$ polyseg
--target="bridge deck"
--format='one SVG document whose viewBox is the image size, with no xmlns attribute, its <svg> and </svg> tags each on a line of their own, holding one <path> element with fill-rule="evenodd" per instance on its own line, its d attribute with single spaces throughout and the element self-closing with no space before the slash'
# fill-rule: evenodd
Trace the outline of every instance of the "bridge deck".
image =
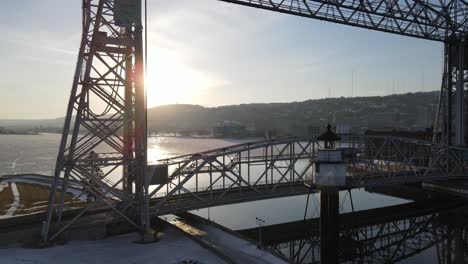
<svg viewBox="0 0 468 264">
<path fill-rule="evenodd" d="M 436 212 L 447 211 L 464 206 L 466 203 L 457 199 L 449 199 L 429 199 L 425 201 L 412 202 L 403 204 L 354 212 L 340 214 L 339 219 L 339 230 L 347 230 L 381 224 L 387 222 L 396 221 L 416 216 L 420 216 L 430 214 Z M 266 226 L 262 227 L 262 241 L 267 245 L 277 244 L 282 242 L 298 240 L 312 236 L 318 236 L 320 231 L 320 217 L 311 219 Z M 250 238 L 254 239 L 258 239 L 258 228 L 251 228 L 249 229 L 239 230 L 238 232 Z"/>
<path fill-rule="evenodd" d="M 308 194 L 308 188 L 302 183 L 298 183 L 291 184 L 284 184 L 280 185 L 272 184 L 264 185 L 259 187 L 272 190 L 271 192 L 267 192 L 259 193 L 251 189 L 244 187 L 237 187 L 233 188 L 221 198 L 216 200 L 211 199 L 214 197 L 218 197 L 227 191 L 225 189 L 221 189 L 210 191 L 203 191 L 191 193 L 186 193 L 172 198 L 165 201 L 163 205 L 151 211 L 152 214 L 159 215 L 171 214 L 181 212 L 217 206 L 239 203 L 261 200 Z M 164 198 L 163 197 L 151 199 L 151 205 L 155 205 Z"/>
</svg>

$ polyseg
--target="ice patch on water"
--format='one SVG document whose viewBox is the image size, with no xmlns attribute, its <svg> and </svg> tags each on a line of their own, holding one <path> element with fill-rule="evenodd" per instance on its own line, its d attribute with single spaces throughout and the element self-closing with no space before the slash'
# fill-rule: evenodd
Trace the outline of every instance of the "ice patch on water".
<svg viewBox="0 0 468 264">
<path fill-rule="evenodd" d="M 22 157 L 24 152 L 22 150 L 19 155 L 11 164 L 11 169 L 14 171 L 17 165 L 17 161 Z"/>
</svg>

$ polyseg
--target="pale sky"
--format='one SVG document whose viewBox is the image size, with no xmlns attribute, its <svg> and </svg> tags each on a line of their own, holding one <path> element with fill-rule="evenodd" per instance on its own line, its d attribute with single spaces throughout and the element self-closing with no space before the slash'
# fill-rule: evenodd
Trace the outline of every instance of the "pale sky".
<svg viewBox="0 0 468 264">
<path fill-rule="evenodd" d="M 416 39 L 282 14 L 210 0 L 176 0 L 168 1 L 148 0 L 149 8 L 148 45 L 148 106 L 177 103 L 199 104 L 207 106 L 260 102 L 287 102 L 330 97 L 370 96 L 409 92 L 439 90 L 442 70 L 442 43 Z M 72 81 L 81 32 L 81 0 L 18 0 L 14 1 L 0 1 L 0 81 L 0 119 L 22 119 L 53 118 L 64 116 Z M 354 90 L 350 85 L 354 74 Z"/>
</svg>

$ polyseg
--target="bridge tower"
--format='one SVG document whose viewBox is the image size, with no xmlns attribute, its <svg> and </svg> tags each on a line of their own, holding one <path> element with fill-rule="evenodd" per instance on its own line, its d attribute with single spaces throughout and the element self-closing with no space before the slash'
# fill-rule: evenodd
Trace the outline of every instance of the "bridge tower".
<svg viewBox="0 0 468 264">
<path fill-rule="evenodd" d="M 147 198 L 147 190 L 144 183 L 144 173 L 147 162 L 146 151 L 146 98 L 144 80 L 142 18 L 142 0 L 83 0 L 82 13 L 82 37 L 57 160 L 53 177 L 46 219 L 43 224 L 42 233 L 42 242 L 47 242 L 55 239 L 81 216 L 95 209 L 110 208 L 117 218 L 126 221 L 145 234 L 150 234 Z M 87 197 L 87 203 L 84 199 L 71 201 L 64 198 L 69 184 L 79 185 L 83 192 L 79 197 Z M 65 222 L 62 214 L 77 203 L 81 203 L 77 207 L 82 209 L 69 213 Z"/>
<path fill-rule="evenodd" d="M 444 70 L 442 87 L 439 102 L 439 107 L 436 119 L 435 131 L 434 136 L 438 132 L 442 132 L 442 142 L 451 145 L 468 146 L 468 53 L 468 35 L 453 34 L 447 37 L 444 43 Z"/>
</svg>

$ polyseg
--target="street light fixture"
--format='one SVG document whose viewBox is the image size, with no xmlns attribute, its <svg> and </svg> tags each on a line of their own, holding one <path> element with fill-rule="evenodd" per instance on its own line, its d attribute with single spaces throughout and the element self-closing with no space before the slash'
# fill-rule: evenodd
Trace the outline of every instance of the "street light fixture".
<svg viewBox="0 0 468 264">
<path fill-rule="evenodd" d="M 256 222 L 259 227 L 259 243 L 258 247 L 261 248 L 262 248 L 262 226 L 266 225 L 265 224 L 265 220 L 264 220 L 260 218 L 256 217 Z"/>
</svg>

